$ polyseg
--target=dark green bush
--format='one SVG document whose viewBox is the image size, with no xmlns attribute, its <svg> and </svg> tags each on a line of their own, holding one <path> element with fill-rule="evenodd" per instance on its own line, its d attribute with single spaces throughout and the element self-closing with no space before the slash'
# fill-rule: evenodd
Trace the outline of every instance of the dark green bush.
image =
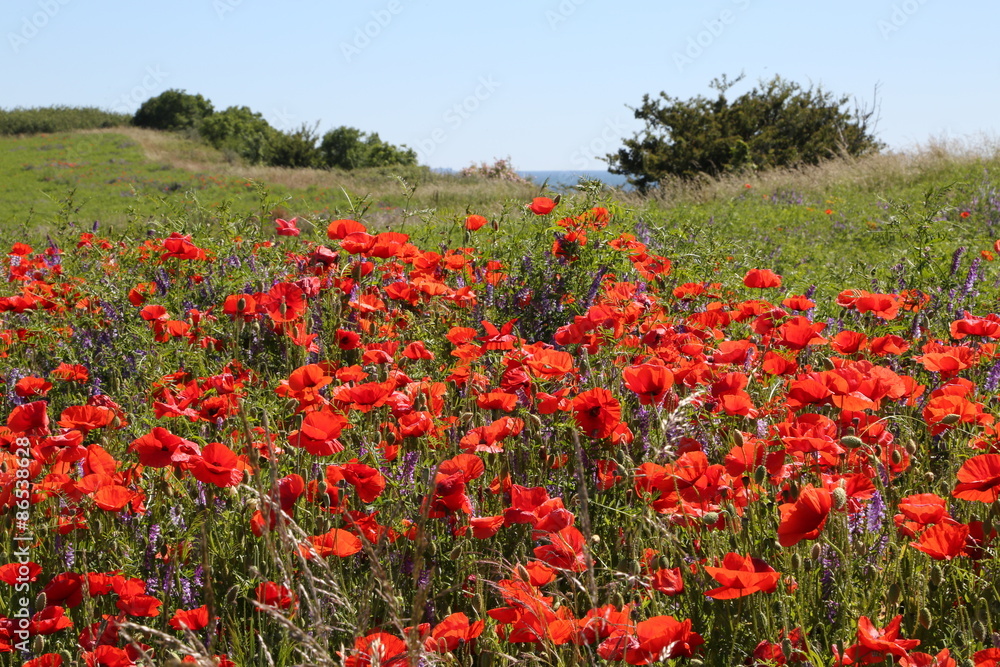
<svg viewBox="0 0 1000 667">
<path fill-rule="evenodd" d="M 124 126 L 131 124 L 131 116 L 91 107 L 54 106 L 42 108 L 26 108 L 0 109 L 0 135 L 30 134 L 62 132 L 80 129 L 93 129 Z"/>
<path fill-rule="evenodd" d="M 213 114 L 204 119 L 199 129 L 200 136 L 208 143 L 214 147 L 224 151 L 230 151 L 251 164 L 268 163 L 271 155 L 271 147 L 278 132 L 272 128 L 259 112 L 254 112 L 245 106 L 228 108 L 221 112 Z"/>
<path fill-rule="evenodd" d="M 133 121 L 136 126 L 161 130 L 182 130 L 190 128 L 198 129 L 204 119 L 212 115 L 214 110 L 211 102 L 200 95 L 194 95 L 178 90 L 172 89 L 145 101 L 136 112 Z"/>
<path fill-rule="evenodd" d="M 659 100 L 644 96 L 642 106 L 633 110 L 636 118 L 644 121 L 645 129 L 623 142 L 625 146 L 616 153 L 607 156 L 610 172 L 628 176 L 630 182 L 643 192 L 667 176 L 689 178 L 704 174 L 712 176 L 749 169 L 762 169 L 799 164 L 813 164 L 838 155 L 860 155 L 881 149 L 881 145 L 871 134 L 869 125 L 875 110 L 847 109 L 849 97 L 837 97 L 819 87 L 805 88 L 776 76 L 732 101 L 726 99 L 726 91 L 743 77 L 729 82 L 726 77 L 712 82 L 711 87 L 719 92 L 716 100 L 698 96 L 689 100 L 681 100 L 661 92 Z"/>
<path fill-rule="evenodd" d="M 328 168 L 354 169 L 368 167 L 379 167 L 395 165 L 416 165 L 417 159 L 415 151 L 403 145 L 398 147 L 382 141 L 377 133 L 367 134 L 355 128 L 342 126 L 325 133 L 319 147 L 321 164 Z"/>
<path fill-rule="evenodd" d="M 272 166 L 291 168 L 322 167 L 321 155 L 317 147 L 318 135 L 315 128 L 304 124 L 294 132 L 276 132 L 272 135 L 269 150 L 268 164 Z"/>
</svg>

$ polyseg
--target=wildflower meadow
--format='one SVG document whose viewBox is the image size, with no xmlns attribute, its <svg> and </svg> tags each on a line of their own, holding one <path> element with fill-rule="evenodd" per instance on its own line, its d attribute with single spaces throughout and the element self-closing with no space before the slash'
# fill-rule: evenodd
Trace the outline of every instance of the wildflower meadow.
<svg viewBox="0 0 1000 667">
<path fill-rule="evenodd" d="M 0 660 L 23 667 L 170 665 L 399 667 L 425 665 L 872 665 L 991 667 L 1000 664 L 1000 540 L 1000 346 L 1000 190 L 992 171 L 977 166 L 967 182 L 907 191 L 904 199 L 880 198 L 870 190 L 819 196 L 755 181 L 718 183 L 709 204 L 650 202 L 594 184 L 462 210 L 373 209 L 363 197 L 322 218 L 260 193 L 260 204 L 134 208 L 123 223 L 105 227 L 67 208 L 40 234 L 9 227 L 3 234 L 0 303 L 0 540 Z"/>
</svg>

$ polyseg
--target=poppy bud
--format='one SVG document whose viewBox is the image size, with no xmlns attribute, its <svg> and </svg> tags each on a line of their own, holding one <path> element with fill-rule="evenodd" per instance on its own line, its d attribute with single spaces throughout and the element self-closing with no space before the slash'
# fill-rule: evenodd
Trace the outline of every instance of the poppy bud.
<svg viewBox="0 0 1000 667">
<path fill-rule="evenodd" d="M 988 603 L 986 599 L 980 596 L 976 602 L 975 612 L 977 619 L 984 622 L 988 620 L 989 611 L 988 607 Z"/>
<path fill-rule="evenodd" d="M 703 667 L 704 664 L 702 660 L 696 658 L 692 658 L 687 662 L 693 667 Z"/>
<path fill-rule="evenodd" d="M 954 413 L 950 413 L 942 418 L 940 421 L 941 424 L 946 425 L 951 425 L 956 423 L 960 420 L 960 416 Z"/>
<path fill-rule="evenodd" d="M 912 456 L 916 454 L 918 450 L 918 447 L 914 440 L 908 439 L 907 444 L 906 442 L 905 448 L 908 454 Z"/>
<path fill-rule="evenodd" d="M 791 560 L 791 565 L 793 570 L 797 570 L 801 569 L 803 564 L 801 556 L 797 553 L 793 553 Z"/>
<path fill-rule="evenodd" d="M 888 606 L 893 607 L 897 605 L 901 596 L 902 590 L 898 583 L 899 582 L 893 582 L 889 587 L 887 594 L 887 602 Z"/>
<path fill-rule="evenodd" d="M 633 576 L 637 576 L 641 570 L 641 565 L 637 560 L 631 559 L 623 562 L 622 567 L 622 571 L 626 572 Z"/>
<path fill-rule="evenodd" d="M 856 430 L 855 426 L 851 425 L 853 426 L 849 426 L 844 429 L 844 435 L 849 436 L 857 435 L 856 434 Z"/>
<path fill-rule="evenodd" d="M 986 630 L 985 626 L 982 622 L 977 620 L 972 626 L 972 632 L 973 636 L 976 641 L 981 642 L 985 641 L 986 635 Z"/>
<path fill-rule="evenodd" d="M 832 492 L 833 504 L 834 510 L 839 510 L 846 506 L 848 499 L 848 497 L 845 489 L 841 487 L 837 487 Z"/>
<path fill-rule="evenodd" d="M 527 416 L 528 420 L 534 423 L 535 427 L 538 429 L 542 429 L 542 421 L 538 415 L 534 413 L 529 413 L 525 416 Z"/>
<path fill-rule="evenodd" d="M 741 447 L 741 448 L 745 445 L 745 441 L 743 433 L 738 430 L 734 432 L 734 438 L 736 446 Z"/>
<path fill-rule="evenodd" d="M 924 476 L 924 480 L 926 484 L 931 484 L 935 481 L 935 476 L 933 472 L 929 471 L 927 472 L 926 472 Z"/>
<path fill-rule="evenodd" d="M 707 526 L 711 526 L 718 522 L 719 518 L 719 514 L 716 512 L 706 512 L 702 518 L 703 523 Z"/>
<path fill-rule="evenodd" d="M 782 639 L 781 646 L 781 650 L 783 655 L 786 659 L 790 659 L 792 655 L 792 645 L 790 640 L 786 637 Z"/>
<path fill-rule="evenodd" d="M 851 449 L 855 449 L 860 447 L 864 444 L 862 440 L 858 437 L 854 435 L 847 435 L 841 438 L 840 442 L 843 446 Z"/>
<path fill-rule="evenodd" d="M 478 663 L 484 667 L 492 667 L 493 663 L 493 653 L 489 651 L 481 651 L 478 656 Z"/>
<path fill-rule="evenodd" d="M 875 445 L 874 450 L 874 455 L 876 458 L 882 456 L 883 450 L 881 446 L 882 445 Z"/>
<path fill-rule="evenodd" d="M 836 369 L 836 365 L 829 357 L 824 357 L 820 360 L 825 371 L 831 371 Z"/>
<path fill-rule="evenodd" d="M 925 629 L 930 629 L 933 622 L 933 618 L 928 608 L 924 607 L 925 608 L 921 608 L 918 614 L 918 621 L 919 625 Z"/>
<path fill-rule="evenodd" d="M 515 572 L 519 580 L 526 581 L 530 580 L 529 574 L 526 568 L 523 564 L 517 564 L 515 567 Z"/>
<path fill-rule="evenodd" d="M 437 545 L 435 541 L 431 540 L 427 544 L 426 551 L 427 555 L 432 558 L 437 555 Z"/>
<path fill-rule="evenodd" d="M 36 596 L 35 603 L 35 608 L 38 610 L 42 610 L 48 606 L 46 593 L 42 592 Z"/>
<path fill-rule="evenodd" d="M 810 556 L 813 560 L 818 561 L 821 557 L 822 553 L 822 549 L 821 545 L 817 542 L 817 543 L 813 545 Z"/>
<path fill-rule="evenodd" d="M 754 472 L 754 480 L 758 485 L 763 484 L 767 477 L 767 468 L 763 465 L 759 465 Z"/>
<path fill-rule="evenodd" d="M 938 565 L 934 565 L 931 569 L 929 581 L 935 588 L 940 586 L 943 580 L 943 573 L 941 569 Z"/>
<path fill-rule="evenodd" d="M 895 465 L 899 465 L 903 460 L 903 456 L 900 450 L 894 448 L 891 455 L 891 462 Z"/>
<path fill-rule="evenodd" d="M 247 302 L 246 298 L 242 297 L 237 300 L 237 311 L 241 313 L 246 310 L 247 306 Z"/>
<path fill-rule="evenodd" d="M 31 646 L 33 653 L 37 655 L 43 653 L 44 649 L 45 641 L 43 635 L 36 635 L 33 640 Z"/>
</svg>

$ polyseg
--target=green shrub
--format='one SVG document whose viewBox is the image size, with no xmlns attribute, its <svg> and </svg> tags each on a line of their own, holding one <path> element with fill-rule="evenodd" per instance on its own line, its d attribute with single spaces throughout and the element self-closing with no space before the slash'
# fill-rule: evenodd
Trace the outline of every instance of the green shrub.
<svg viewBox="0 0 1000 667">
<path fill-rule="evenodd" d="M 251 164 L 265 163 L 269 161 L 272 145 L 278 132 L 272 128 L 259 112 L 254 112 L 245 106 L 228 108 L 205 118 L 199 129 L 200 136 L 213 147 L 234 153 Z"/>
<path fill-rule="evenodd" d="M 342 126 L 325 133 L 319 147 L 321 164 L 328 168 L 354 169 L 368 167 L 378 167 L 394 165 L 416 165 L 417 159 L 415 151 L 405 146 L 397 147 L 382 141 L 377 133 L 367 134 L 355 128 Z"/>
<path fill-rule="evenodd" d="M 304 124 L 294 132 L 275 132 L 271 137 L 269 148 L 268 164 L 272 166 L 291 168 L 322 167 L 321 155 L 317 147 L 318 135 L 315 128 Z"/>
<path fill-rule="evenodd" d="M 172 89 L 145 101 L 136 112 L 132 122 L 137 126 L 151 129 L 166 130 L 181 130 L 191 128 L 198 129 L 204 119 L 212 115 L 214 110 L 211 102 L 200 95 L 187 94 L 183 91 Z"/>
<path fill-rule="evenodd" d="M 54 106 L 41 108 L 28 108 L 0 109 L 0 135 L 32 134 L 61 132 L 82 129 L 92 129 L 125 126 L 130 124 L 132 116 L 91 107 Z"/>
<path fill-rule="evenodd" d="M 726 98 L 726 91 L 743 77 L 730 81 L 723 77 L 712 82 L 711 87 L 719 92 L 716 100 L 698 96 L 689 100 L 681 100 L 660 92 L 660 100 L 644 96 L 642 106 L 633 110 L 636 118 L 645 122 L 644 130 L 624 142 L 625 146 L 616 153 L 607 156 L 610 172 L 629 176 L 630 182 L 643 192 L 665 177 L 691 178 L 703 174 L 712 176 L 749 169 L 765 169 L 802 163 L 811 164 L 842 154 L 855 156 L 879 150 L 881 145 L 870 132 L 869 124 L 875 109 L 846 109 L 849 97 L 837 97 L 819 87 L 805 89 L 778 76 L 731 101 Z"/>
</svg>

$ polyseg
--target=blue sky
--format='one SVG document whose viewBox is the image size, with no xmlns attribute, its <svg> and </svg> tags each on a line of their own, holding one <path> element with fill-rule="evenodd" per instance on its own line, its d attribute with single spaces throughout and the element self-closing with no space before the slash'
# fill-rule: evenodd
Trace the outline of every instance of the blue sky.
<svg viewBox="0 0 1000 667">
<path fill-rule="evenodd" d="M 680 98 L 712 94 L 707 83 L 722 74 L 747 76 L 731 93 L 745 93 L 756 81 L 777 75 L 873 103 L 876 87 L 881 108 L 878 137 L 900 150 L 936 138 L 994 137 L 1000 129 L 1000 50 L 993 46 L 1000 5 L 982 0 L 948 4 L 940 0 L 846 0 L 824 3 L 783 0 L 718 0 L 700 3 L 671 0 L 510 0 L 495 2 L 408 0 L 341 1 L 185 0 L 157 1 L 5 0 L 0 20 L 0 106 L 85 105 L 134 111 L 142 100 L 172 88 L 203 94 L 220 110 L 231 105 L 249 105 L 281 130 L 318 122 L 321 131 L 346 124 L 417 149 L 422 164 L 455 168 L 508 155 L 521 170 L 605 168 L 597 158 L 615 150 L 642 126 L 627 107 L 661 91 Z"/>
</svg>

